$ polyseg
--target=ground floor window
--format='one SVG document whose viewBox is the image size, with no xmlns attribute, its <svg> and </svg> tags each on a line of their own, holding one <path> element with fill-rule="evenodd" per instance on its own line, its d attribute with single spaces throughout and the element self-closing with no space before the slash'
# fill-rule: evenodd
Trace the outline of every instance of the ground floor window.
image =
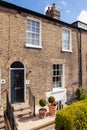
<svg viewBox="0 0 87 130">
<path fill-rule="evenodd" d="M 52 80 L 53 88 L 63 87 L 64 75 L 64 69 L 62 68 L 64 68 L 62 64 L 53 64 L 52 75 Z"/>
</svg>

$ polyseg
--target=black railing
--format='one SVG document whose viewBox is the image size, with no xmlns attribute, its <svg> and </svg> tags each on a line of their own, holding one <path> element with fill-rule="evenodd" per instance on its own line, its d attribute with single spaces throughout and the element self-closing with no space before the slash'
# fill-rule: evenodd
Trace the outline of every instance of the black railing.
<svg viewBox="0 0 87 130">
<path fill-rule="evenodd" d="M 33 115 L 36 116 L 35 111 L 35 97 L 33 93 L 32 92 L 31 88 L 29 86 L 29 104 L 31 108 Z"/>
<path fill-rule="evenodd" d="M 8 119 L 10 125 L 10 129 L 13 130 L 18 130 L 16 124 L 14 115 L 13 110 L 13 108 L 10 102 L 9 101 L 8 95 L 8 91 L 6 91 L 6 98 L 7 102 L 5 103 L 7 103 L 6 108 L 6 115 Z"/>
</svg>

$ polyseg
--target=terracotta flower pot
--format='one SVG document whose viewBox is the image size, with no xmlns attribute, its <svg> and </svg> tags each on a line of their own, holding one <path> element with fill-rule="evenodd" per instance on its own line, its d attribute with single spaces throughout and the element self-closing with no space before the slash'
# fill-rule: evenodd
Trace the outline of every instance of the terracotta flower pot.
<svg viewBox="0 0 87 130">
<path fill-rule="evenodd" d="M 39 109 L 39 117 L 42 119 L 46 117 L 47 113 L 47 109 L 43 108 Z"/>
<path fill-rule="evenodd" d="M 51 115 L 55 115 L 56 113 L 56 106 L 58 105 L 54 104 L 56 105 L 52 104 L 49 104 L 49 112 Z"/>
</svg>

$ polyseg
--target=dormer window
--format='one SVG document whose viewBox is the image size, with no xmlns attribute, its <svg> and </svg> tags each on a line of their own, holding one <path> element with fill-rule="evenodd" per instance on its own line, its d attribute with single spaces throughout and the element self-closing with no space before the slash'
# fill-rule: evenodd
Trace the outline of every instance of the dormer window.
<svg viewBox="0 0 87 130">
<path fill-rule="evenodd" d="M 27 18 L 27 25 L 26 38 L 26 46 L 29 47 L 37 48 L 41 48 L 41 21 L 38 20 L 33 18 Z"/>
</svg>

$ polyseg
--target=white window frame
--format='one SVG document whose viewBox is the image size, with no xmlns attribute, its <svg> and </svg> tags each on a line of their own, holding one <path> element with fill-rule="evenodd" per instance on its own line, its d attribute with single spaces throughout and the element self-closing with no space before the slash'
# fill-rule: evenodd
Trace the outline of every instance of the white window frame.
<svg viewBox="0 0 87 130">
<path fill-rule="evenodd" d="M 52 87 L 53 85 L 53 65 L 62 65 L 62 82 L 61 80 L 62 86 L 60 87 L 57 86 L 53 87 L 54 89 L 59 88 L 57 89 L 65 88 L 65 64 L 53 64 L 52 67 Z"/>
<path fill-rule="evenodd" d="M 26 24 L 26 47 L 37 48 L 42 48 L 41 39 L 41 29 L 42 25 L 41 20 L 35 19 L 36 18 L 27 17 Z M 34 22 L 39 22 L 40 24 L 40 30 L 39 30 L 40 32 L 39 35 L 40 33 L 39 38 L 39 45 L 35 45 L 27 43 L 27 31 L 28 33 L 27 26 L 27 22 L 28 18 L 30 20 L 36 21 Z M 32 32 L 31 31 L 31 33 L 32 33 Z"/>
<path fill-rule="evenodd" d="M 63 27 L 62 26 L 62 51 L 71 52 L 72 52 L 72 33 L 70 29 Z M 68 44 L 70 44 L 70 48 L 68 49 L 63 47 L 65 46 L 63 44 L 64 44 L 63 41 L 64 40 L 63 35 L 63 30 L 66 30 L 70 32 L 70 40 L 69 38 L 70 43 Z"/>
</svg>

